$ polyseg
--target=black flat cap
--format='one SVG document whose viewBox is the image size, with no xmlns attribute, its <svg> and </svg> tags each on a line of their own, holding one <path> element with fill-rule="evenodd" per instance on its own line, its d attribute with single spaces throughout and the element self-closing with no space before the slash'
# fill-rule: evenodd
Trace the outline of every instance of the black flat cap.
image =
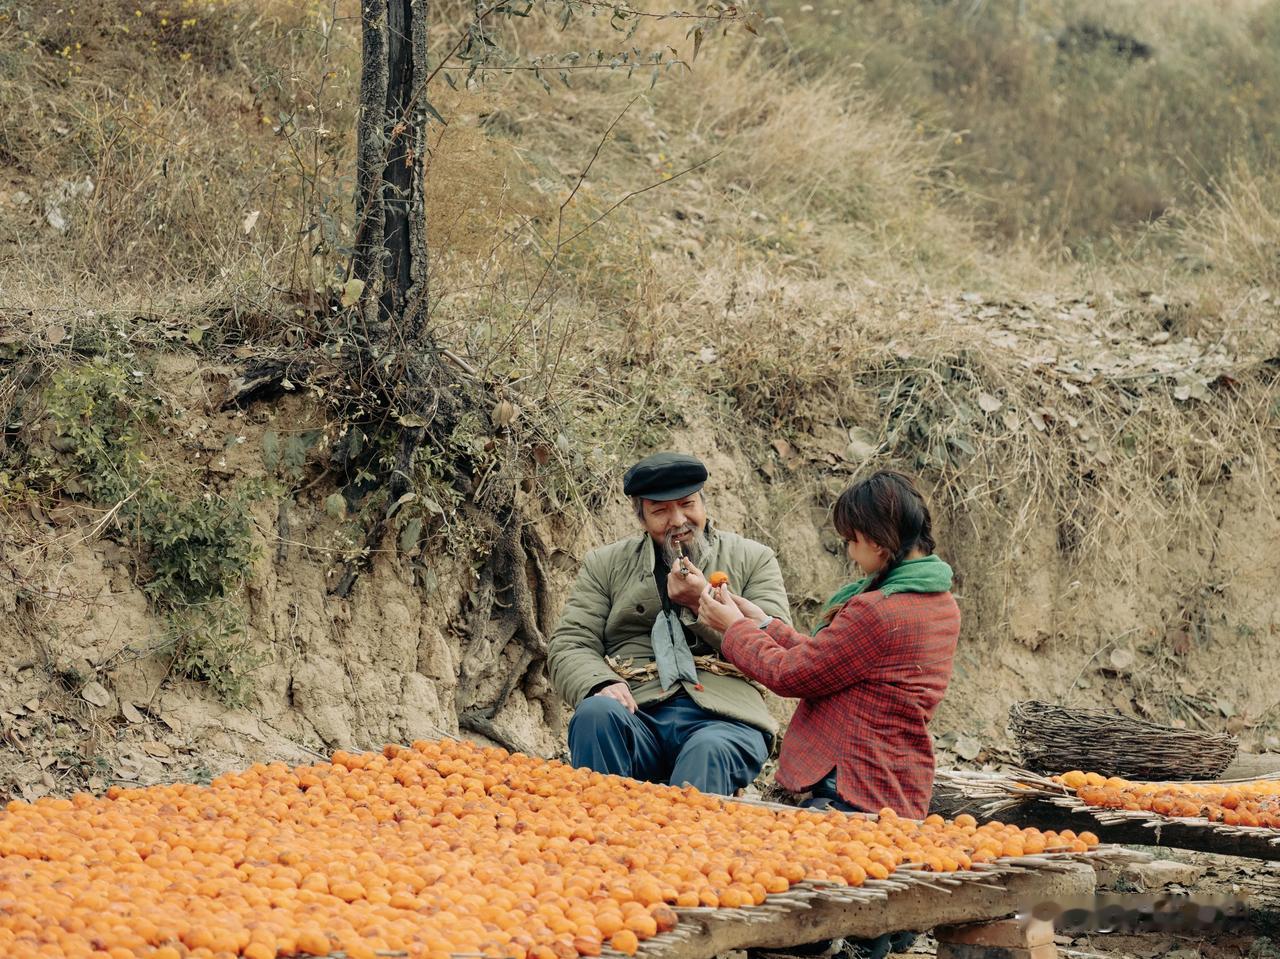
<svg viewBox="0 0 1280 959">
<path fill-rule="evenodd" d="M 666 501 L 682 499 L 701 489 L 709 476 L 705 465 L 695 457 L 687 454 L 671 452 L 662 452 L 650 456 L 633 465 L 624 476 L 623 487 L 624 493 L 629 496 L 637 496 L 656 501 Z"/>
</svg>

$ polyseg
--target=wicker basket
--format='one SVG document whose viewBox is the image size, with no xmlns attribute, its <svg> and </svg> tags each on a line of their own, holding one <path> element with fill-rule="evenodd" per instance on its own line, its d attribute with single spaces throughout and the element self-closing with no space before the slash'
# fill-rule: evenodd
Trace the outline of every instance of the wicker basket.
<svg viewBox="0 0 1280 959">
<path fill-rule="evenodd" d="M 1032 771 L 1050 775 L 1077 769 L 1137 780 L 1160 781 L 1216 779 L 1235 759 L 1239 747 L 1236 737 L 1170 728 L 1101 710 L 1071 709 L 1035 701 L 1016 702 L 1010 711 L 1009 727 L 1020 752 L 1023 766 Z"/>
</svg>

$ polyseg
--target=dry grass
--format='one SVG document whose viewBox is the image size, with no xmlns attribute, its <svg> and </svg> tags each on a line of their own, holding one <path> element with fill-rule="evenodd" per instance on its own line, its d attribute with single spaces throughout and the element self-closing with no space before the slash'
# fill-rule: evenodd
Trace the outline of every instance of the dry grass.
<svg viewBox="0 0 1280 959">
<path fill-rule="evenodd" d="M 442 342 L 521 399 L 520 436 L 605 489 L 617 462 L 696 416 L 746 432 L 767 458 L 768 440 L 785 435 L 832 484 L 859 468 L 892 463 L 925 475 L 956 524 L 969 523 L 999 564 L 1012 565 L 1031 531 L 1054 528 L 1059 550 L 1084 562 L 1154 528 L 1168 538 L 1136 537 L 1143 559 L 1168 564 L 1172 542 L 1213 521 L 1205 505 L 1230 476 L 1262 490 L 1275 466 L 1276 383 L 1259 361 L 1277 347 L 1264 322 L 1275 310 L 1234 284 L 1204 296 L 1202 282 L 1167 273 L 1168 260 L 1129 265 L 1126 284 L 1154 283 L 1172 305 L 1184 297 L 1198 304 L 1182 311 L 1133 294 L 1087 293 L 1087 301 L 1037 291 L 1084 286 L 1032 244 L 990 245 L 969 222 L 953 142 L 917 124 L 853 77 L 773 65 L 766 46 L 736 39 L 705 48 L 690 77 L 671 72 L 650 92 L 647 79 L 588 73 L 548 95 L 527 76 L 496 80 L 477 93 L 440 90 L 432 98 L 451 123 L 435 132 L 429 167 L 435 328 Z M 97 36 L 72 64 L 47 42 L 27 44 L 19 55 L 35 72 L 9 71 L 0 82 L 0 103 L 18 118 L 0 134 L 5 180 L 3 302 L 37 305 L 40 328 L 102 322 L 125 341 L 182 342 L 198 326 L 280 336 L 295 319 L 276 293 L 320 289 L 334 280 L 349 222 L 349 137 L 355 48 L 349 25 L 322 11 L 233 0 L 198 42 L 156 33 L 157 58 L 138 71 L 104 30 L 133 16 L 128 4 L 104 4 Z M 1266 184 L 1240 175 L 1187 233 L 1243 282 L 1263 282 L 1275 216 Z M 94 195 L 67 212 L 80 227 L 62 236 L 39 224 L 44 212 L 11 202 L 19 187 L 37 198 L 50 179 L 74 180 L 94 176 Z M 547 22 L 516 23 L 524 51 L 561 50 L 568 41 Z M 1019 100 L 1002 101 L 994 73 L 972 95 L 1012 123 Z M 851 426 L 869 431 L 877 452 L 863 463 L 844 456 Z M 603 46 L 617 38 L 597 22 L 572 40 Z M 683 37 L 660 26 L 637 42 L 683 44 Z M 1010 48 L 1001 76 L 1012 76 L 1023 48 Z M 974 286 L 1010 296 L 961 299 Z M 114 310 L 87 321 L 85 306 Z M 1254 324 L 1253 341 L 1232 331 Z"/>
<path fill-rule="evenodd" d="M 352 52 L 348 37 L 322 5 L 221 0 L 107 0 L 76 13 L 41 4 L 36 12 L 17 11 L 0 21 L 4 42 L 14 50 L 0 76 L 0 108 L 7 119 L 0 140 L 0 253 L 4 302 L 40 306 L 66 289 L 82 305 L 106 306 L 122 295 L 158 304 L 183 300 L 193 288 L 224 305 L 257 295 L 306 271 L 295 255 L 298 234 L 315 226 L 316 186 L 329 193 L 342 165 L 352 108 L 324 95 L 324 89 L 349 87 Z M 69 198 L 65 184 L 84 185 Z"/>
<path fill-rule="evenodd" d="M 1259 176 L 1242 166 L 1234 170 L 1207 196 L 1203 205 L 1183 231 L 1184 242 L 1191 255 L 1201 257 L 1214 272 L 1237 282 L 1268 287 L 1275 293 L 1280 282 L 1280 184 L 1274 176 Z"/>
<path fill-rule="evenodd" d="M 1183 206 L 1196 206 L 1200 190 L 1242 160 L 1259 170 L 1272 161 L 1279 143 L 1273 118 L 1280 99 L 1280 11 L 1271 3 L 1148 3 L 1045 0 L 1030 3 L 934 4 L 876 0 L 853 11 L 787 0 L 778 5 L 795 58 L 817 70 L 835 64 L 864 78 L 866 86 L 928 129 L 946 133 L 944 159 L 991 236 L 1057 247 L 1084 261 L 1124 256 L 1127 235 Z M 1138 56 L 1122 46 L 1129 38 L 1144 46 Z"/>
</svg>

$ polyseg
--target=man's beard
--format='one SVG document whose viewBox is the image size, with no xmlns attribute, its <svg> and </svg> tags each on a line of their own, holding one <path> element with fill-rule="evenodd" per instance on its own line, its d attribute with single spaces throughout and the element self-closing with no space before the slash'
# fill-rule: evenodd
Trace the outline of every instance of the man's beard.
<svg viewBox="0 0 1280 959">
<path fill-rule="evenodd" d="M 685 524 L 684 526 L 671 530 L 664 534 L 662 545 L 664 557 L 669 567 L 674 567 L 679 557 L 677 545 L 682 546 L 685 555 L 694 566 L 699 566 L 702 558 L 708 553 L 709 543 L 704 530 L 699 528 L 692 524 Z M 680 544 L 675 543 L 675 537 L 687 533 L 694 533 L 693 537 L 687 542 Z"/>
</svg>

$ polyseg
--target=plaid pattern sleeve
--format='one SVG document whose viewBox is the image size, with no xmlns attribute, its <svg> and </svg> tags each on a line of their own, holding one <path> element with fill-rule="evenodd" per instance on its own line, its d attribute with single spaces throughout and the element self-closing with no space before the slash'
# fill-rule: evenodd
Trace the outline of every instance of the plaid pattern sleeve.
<svg viewBox="0 0 1280 959">
<path fill-rule="evenodd" d="M 722 653 L 752 679 L 762 684 L 779 696 L 806 699 L 826 696 L 846 688 L 865 677 L 882 651 L 878 621 L 872 612 L 866 616 L 847 622 L 836 622 L 814 637 L 807 637 L 785 624 L 774 620 L 764 632 L 751 623 L 740 621 L 727 631 Z"/>
<path fill-rule="evenodd" d="M 877 591 L 853 598 L 818 636 L 809 637 L 775 621 L 763 631 L 748 620 L 734 624 L 726 633 L 722 653 L 749 676 L 780 695 L 801 699 L 781 745 L 777 781 L 786 789 L 802 793 L 835 770 L 839 795 L 854 807 L 872 813 L 886 806 L 905 816 L 920 818 L 927 814 L 934 776 L 934 758 L 928 725 L 949 683 L 959 630 L 960 612 L 951 593 L 883 595 Z"/>
</svg>

